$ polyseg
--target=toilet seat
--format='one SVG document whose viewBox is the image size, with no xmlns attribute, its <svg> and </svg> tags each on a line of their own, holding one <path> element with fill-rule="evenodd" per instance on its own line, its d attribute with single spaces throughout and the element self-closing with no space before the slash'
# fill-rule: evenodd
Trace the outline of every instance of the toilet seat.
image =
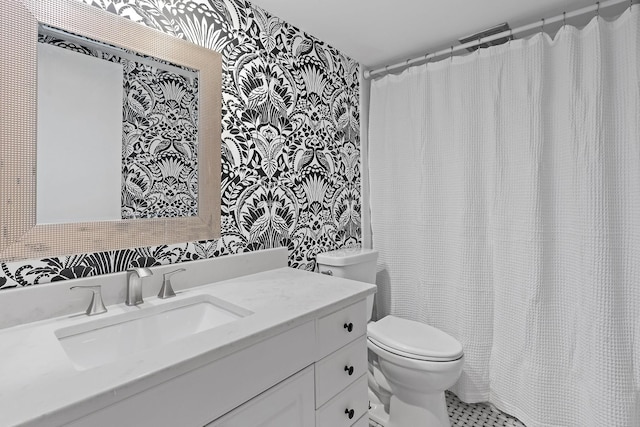
<svg viewBox="0 0 640 427">
<path fill-rule="evenodd" d="M 371 343 L 389 352 L 399 356 L 422 361 L 447 362 L 460 359 L 463 355 L 462 345 L 454 338 L 439 329 L 426 324 L 393 316 L 388 316 L 376 322 L 368 323 L 367 335 Z"/>
</svg>

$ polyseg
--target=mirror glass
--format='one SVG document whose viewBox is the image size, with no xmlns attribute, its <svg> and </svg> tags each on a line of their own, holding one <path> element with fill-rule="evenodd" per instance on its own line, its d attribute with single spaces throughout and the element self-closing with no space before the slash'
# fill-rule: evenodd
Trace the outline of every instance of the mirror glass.
<svg viewBox="0 0 640 427">
<path fill-rule="evenodd" d="M 219 53 L 149 28 L 125 18 L 75 0 L 10 0 L 0 10 L 0 100 L 3 113 L 0 119 L 0 262 L 98 252 L 214 239 L 220 237 L 220 157 L 222 57 Z"/>
<path fill-rule="evenodd" d="M 37 54 L 38 66 L 37 224 L 197 216 L 198 186 L 198 72 L 153 58 L 140 55 L 43 25 L 39 29 Z M 74 196 L 61 203 L 59 196 L 60 189 L 72 188 Z"/>
</svg>

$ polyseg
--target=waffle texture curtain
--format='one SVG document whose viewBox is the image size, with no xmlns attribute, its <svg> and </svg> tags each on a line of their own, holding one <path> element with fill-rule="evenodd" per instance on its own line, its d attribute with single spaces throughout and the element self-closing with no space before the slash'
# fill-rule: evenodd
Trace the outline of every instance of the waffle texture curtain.
<svg viewBox="0 0 640 427">
<path fill-rule="evenodd" d="M 380 253 L 378 269 L 378 317 L 391 314 L 428 323 L 449 333 L 463 344 L 466 359 L 464 371 L 453 391 L 466 402 L 490 401 L 529 426 L 621 427 L 640 426 L 640 10 L 637 4 L 611 23 L 596 17 L 582 30 L 566 25 L 553 39 L 542 34 L 460 57 L 409 69 L 400 75 L 389 75 L 372 83 L 370 107 L 369 156 L 373 245 Z"/>
</svg>

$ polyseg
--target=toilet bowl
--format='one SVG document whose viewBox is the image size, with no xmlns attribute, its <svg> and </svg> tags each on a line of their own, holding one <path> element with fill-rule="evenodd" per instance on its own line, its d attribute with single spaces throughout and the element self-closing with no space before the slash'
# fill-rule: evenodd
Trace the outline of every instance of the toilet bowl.
<svg viewBox="0 0 640 427">
<path fill-rule="evenodd" d="M 445 400 L 444 391 L 455 383 L 461 374 L 464 361 L 462 345 L 454 338 L 442 331 L 426 324 L 393 316 L 388 316 L 367 325 L 367 344 L 369 351 L 369 390 L 371 400 L 370 418 L 384 427 L 450 427 Z M 377 250 L 349 248 L 318 254 L 317 260 L 318 268 L 321 273 L 375 284 Z M 373 309 L 373 296 L 367 300 L 370 321 Z"/>
<path fill-rule="evenodd" d="M 464 362 L 462 347 L 457 340 L 438 329 L 422 323 L 391 316 L 387 316 L 379 321 L 370 323 L 368 327 L 367 345 L 369 350 L 377 355 L 378 363 L 381 371 L 390 386 L 391 396 L 388 413 L 389 417 L 386 427 L 441 427 L 450 425 L 445 399 L 444 391 L 453 385 L 460 376 Z"/>
</svg>

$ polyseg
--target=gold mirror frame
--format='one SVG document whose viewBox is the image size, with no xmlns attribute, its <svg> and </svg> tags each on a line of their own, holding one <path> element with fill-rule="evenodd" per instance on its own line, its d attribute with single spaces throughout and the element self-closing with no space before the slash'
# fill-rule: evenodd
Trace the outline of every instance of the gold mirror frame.
<svg viewBox="0 0 640 427">
<path fill-rule="evenodd" d="M 144 26 L 111 13 L 74 0 L 10 0 L 0 11 L 0 261 L 4 261 L 105 251 L 219 238 L 220 232 L 220 143 L 221 121 L 221 54 Z M 191 68 L 199 71 L 198 188 L 198 217 L 139 219 L 62 224 L 36 224 L 37 66 L 37 40 L 39 23 L 92 39 Z M 60 193 L 61 202 L 67 197 L 74 197 L 73 190 L 69 189 L 70 194 Z"/>
</svg>

